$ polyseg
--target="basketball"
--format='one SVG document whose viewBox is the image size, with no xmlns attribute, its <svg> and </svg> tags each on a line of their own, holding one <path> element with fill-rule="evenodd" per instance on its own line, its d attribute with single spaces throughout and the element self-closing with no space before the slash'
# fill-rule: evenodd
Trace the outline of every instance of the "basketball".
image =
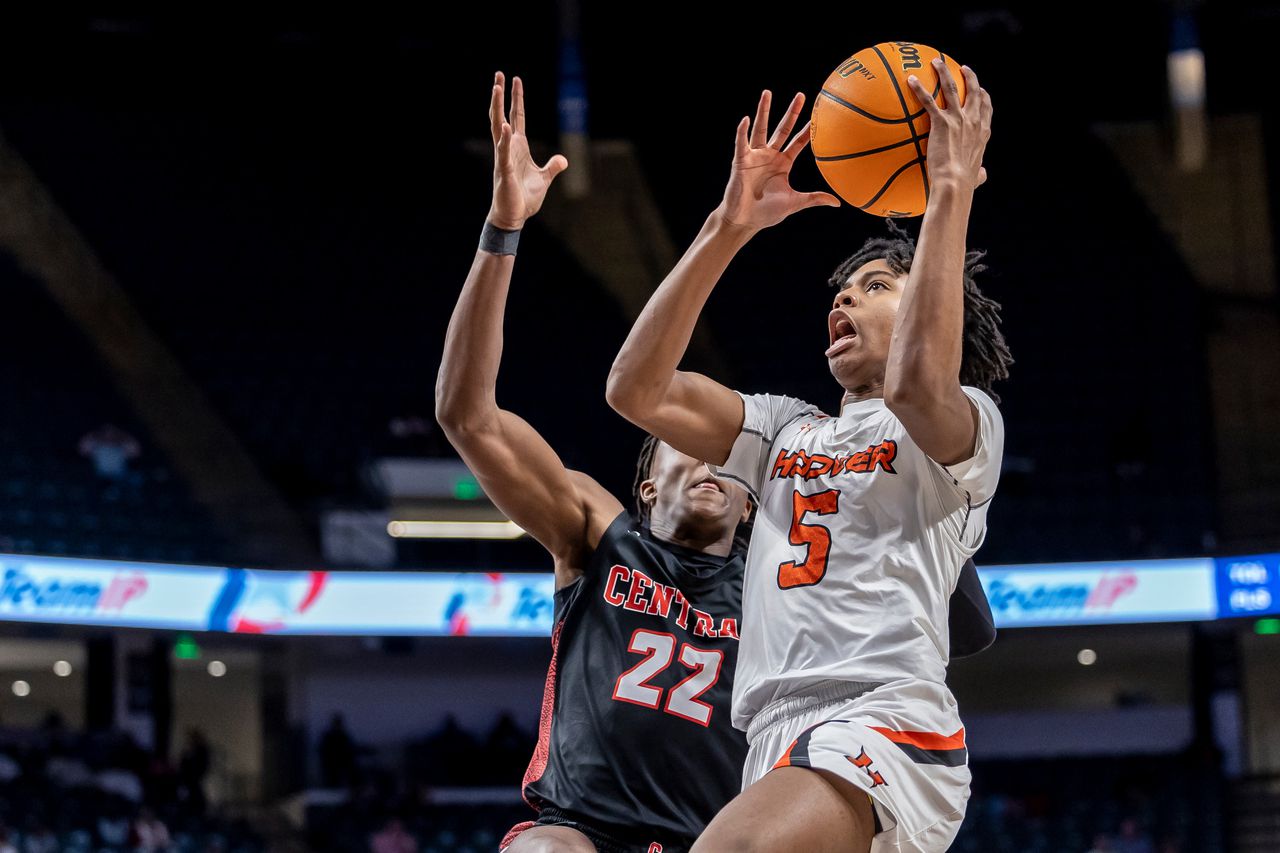
<svg viewBox="0 0 1280 853">
<path fill-rule="evenodd" d="M 909 217 L 924 214 L 929 190 L 926 162 L 930 118 L 906 80 L 914 73 L 943 107 L 947 106 L 941 95 L 941 82 L 931 63 L 941 55 L 957 84 L 962 105 L 965 98 L 965 81 L 957 62 L 931 47 L 914 42 L 884 42 L 856 53 L 832 72 L 815 101 L 812 114 L 812 149 L 823 177 L 838 196 L 853 206 L 879 217 Z"/>
</svg>

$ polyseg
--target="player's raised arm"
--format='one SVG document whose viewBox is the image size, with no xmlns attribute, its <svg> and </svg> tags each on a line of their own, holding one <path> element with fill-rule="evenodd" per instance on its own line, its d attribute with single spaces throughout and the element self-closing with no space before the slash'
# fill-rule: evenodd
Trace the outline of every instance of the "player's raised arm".
<svg viewBox="0 0 1280 853">
<path fill-rule="evenodd" d="M 553 179 L 569 165 L 559 154 L 540 167 L 532 160 L 526 138 L 522 80 L 513 78 L 510 116 L 504 120 L 504 77 L 499 71 L 491 93 L 490 118 L 495 154 L 493 201 L 476 256 L 450 321 L 436 385 L 436 416 L 449 439 L 497 507 L 546 547 L 555 558 L 558 584 L 566 583 L 581 569 L 586 550 L 594 547 L 610 521 L 623 509 L 620 503 L 587 475 L 567 470 L 551 447 L 526 421 L 496 404 L 495 386 L 502 350 L 502 321 L 514 264 L 515 243 L 526 220 L 537 212 Z"/>
<path fill-rule="evenodd" d="M 804 94 L 797 94 L 771 137 L 767 137 L 771 92 L 762 93 L 754 123 L 745 116 L 738 125 L 731 176 L 722 202 L 711 214 L 691 246 L 649 300 L 615 360 L 608 381 L 607 397 L 611 406 L 623 416 L 684 453 L 718 465 L 725 461 L 743 423 L 743 404 L 736 393 L 702 374 L 678 370 L 705 301 L 736 253 L 757 231 L 778 223 L 799 210 L 820 205 L 839 206 L 839 199 L 826 192 L 801 193 L 790 187 L 789 174 L 796 158 L 810 141 L 810 125 L 790 137 L 804 104 Z"/>
<path fill-rule="evenodd" d="M 895 323 L 885 376 L 885 401 L 915 441 L 933 460 L 945 465 L 961 462 L 974 455 L 979 413 L 961 387 L 960 376 L 964 319 L 964 271 L 967 229 L 974 190 L 987 178 L 981 163 L 991 127 L 992 102 L 972 71 L 964 67 L 967 97 L 961 106 L 956 82 L 941 59 L 933 62 L 941 81 L 945 107 L 938 104 L 914 75 L 907 81 L 931 118 L 927 166 L 931 188 L 917 249 Z"/>
</svg>

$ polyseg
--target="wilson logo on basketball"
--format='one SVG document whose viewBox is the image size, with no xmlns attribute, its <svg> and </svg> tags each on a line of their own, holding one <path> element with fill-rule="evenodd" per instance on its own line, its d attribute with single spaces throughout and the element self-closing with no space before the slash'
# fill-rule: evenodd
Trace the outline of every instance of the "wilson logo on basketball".
<svg viewBox="0 0 1280 853">
<path fill-rule="evenodd" d="M 847 78 L 856 73 L 868 80 L 872 80 L 876 79 L 875 75 L 856 57 L 849 60 L 838 68 L 836 73 L 843 78 Z"/>
<path fill-rule="evenodd" d="M 902 66 L 903 70 L 920 69 L 922 65 L 919 49 L 914 43 L 896 42 L 893 44 L 897 49 L 902 61 Z"/>
</svg>

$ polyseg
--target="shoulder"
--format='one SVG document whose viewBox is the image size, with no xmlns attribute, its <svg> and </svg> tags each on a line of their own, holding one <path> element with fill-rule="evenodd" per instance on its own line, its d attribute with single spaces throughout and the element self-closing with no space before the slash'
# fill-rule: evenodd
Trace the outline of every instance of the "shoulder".
<svg viewBox="0 0 1280 853">
<path fill-rule="evenodd" d="M 788 395 L 765 393 L 750 394 L 738 391 L 744 405 L 744 431 L 755 432 L 770 438 L 786 426 L 806 418 L 814 419 L 828 417 L 819 407 L 799 398 Z"/>
<path fill-rule="evenodd" d="M 990 394 L 977 387 L 961 385 L 961 389 L 974 405 L 978 409 L 979 413 L 986 413 L 997 418 L 1001 417 L 998 405 Z"/>
<path fill-rule="evenodd" d="M 630 517 L 621 502 L 595 479 L 581 471 L 566 469 L 583 512 L 582 527 L 579 533 L 566 542 L 562 553 L 552 553 L 558 586 L 566 585 L 585 571 L 593 554 L 615 521 L 621 522 L 622 517 Z"/>
</svg>

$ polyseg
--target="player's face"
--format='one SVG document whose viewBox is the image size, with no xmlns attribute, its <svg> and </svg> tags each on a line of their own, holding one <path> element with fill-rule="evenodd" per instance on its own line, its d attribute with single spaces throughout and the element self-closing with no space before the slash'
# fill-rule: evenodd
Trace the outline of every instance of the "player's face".
<svg viewBox="0 0 1280 853">
<path fill-rule="evenodd" d="M 835 298 L 828 319 L 828 347 L 826 354 L 831 373 L 847 391 L 882 388 L 894 323 L 907 277 L 896 273 L 885 260 L 874 260 L 855 270 Z"/>
<path fill-rule="evenodd" d="M 677 524 L 692 524 L 713 526 L 720 530 L 732 532 L 746 517 L 748 496 L 745 489 L 727 480 L 714 477 L 705 463 L 686 455 L 664 443 L 658 443 L 650 473 L 653 484 L 653 512 L 662 514 Z"/>
</svg>

